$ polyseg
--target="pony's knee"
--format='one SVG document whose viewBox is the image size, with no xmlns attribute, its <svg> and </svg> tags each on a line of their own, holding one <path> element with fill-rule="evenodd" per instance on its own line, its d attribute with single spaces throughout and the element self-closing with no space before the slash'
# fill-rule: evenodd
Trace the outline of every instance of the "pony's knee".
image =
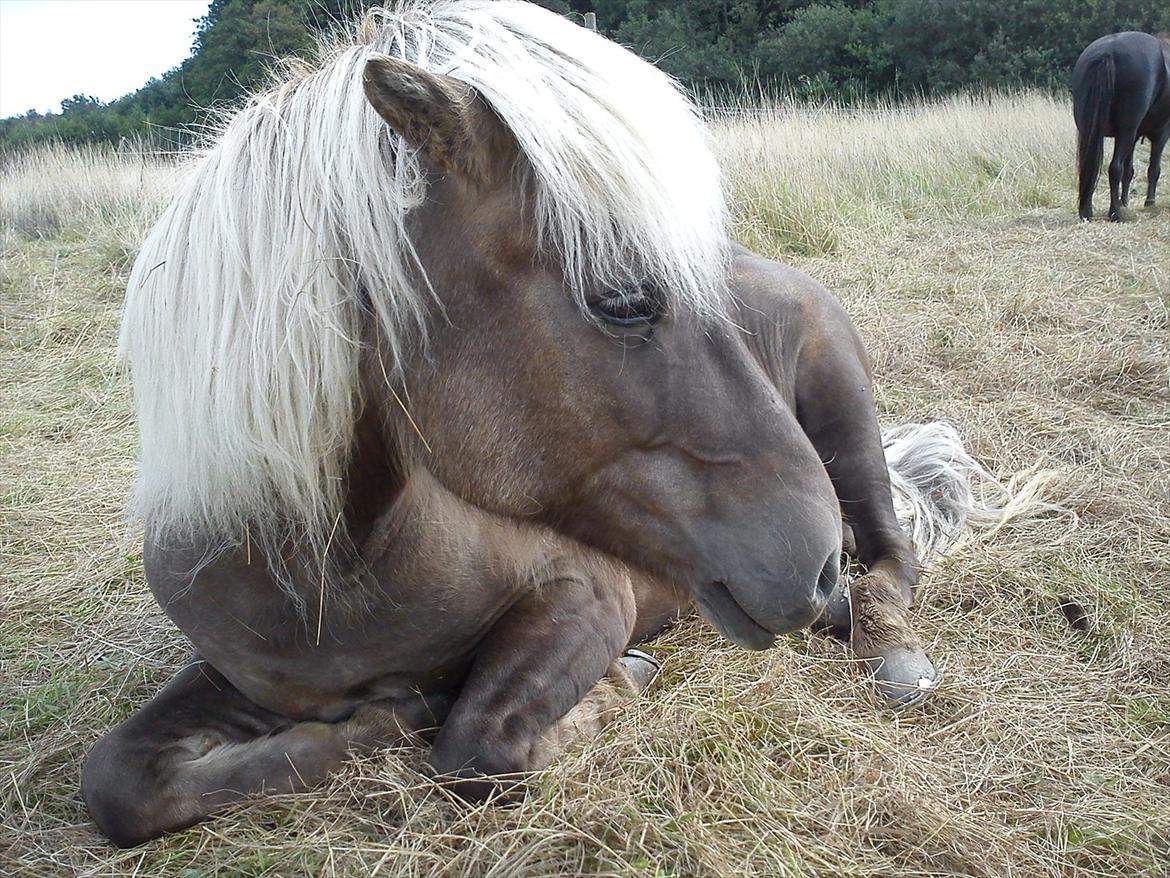
<svg viewBox="0 0 1170 878">
<path fill-rule="evenodd" d="M 492 798 L 508 800 L 519 794 L 522 782 L 521 774 L 530 769 L 524 748 L 509 746 L 504 742 L 488 738 L 476 741 L 443 739 L 441 735 L 431 753 L 429 761 L 436 774 L 446 787 L 466 801 L 476 803 Z"/>
</svg>

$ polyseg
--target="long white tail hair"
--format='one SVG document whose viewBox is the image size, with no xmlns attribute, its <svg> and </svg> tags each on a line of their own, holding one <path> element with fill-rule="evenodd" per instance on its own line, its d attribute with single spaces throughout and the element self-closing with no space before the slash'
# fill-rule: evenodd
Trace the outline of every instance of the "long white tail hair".
<svg viewBox="0 0 1170 878">
<path fill-rule="evenodd" d="M 888 466 L 895 509 L 899 522 L 909 535 L 923 564 L 954 551 L 964 542 L 976 536 L 994 533 L 1012 521 L 1044 511 L 1065 511 L 1044 498 L 1055 474 L 1050 471 L 1027 470 L 1003 483 L 968 453 L 959 431 L 949 422 L 938 421 L 926 423 L 910 423 L 883 430 L 882 441 Z"/>
</svg>

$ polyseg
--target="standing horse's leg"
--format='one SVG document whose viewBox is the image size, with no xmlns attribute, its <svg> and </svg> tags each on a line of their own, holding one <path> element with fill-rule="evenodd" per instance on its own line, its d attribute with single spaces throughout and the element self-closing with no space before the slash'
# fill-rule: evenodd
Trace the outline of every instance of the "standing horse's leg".
<svg viewBox="0 0 1170 878">
<path fill-rule="evenodd" d="M 415 731 L 438 724 L 431 711 L 443 712 L 442 698 L 425 701 L 422 697 L 382 701 L 361 707 L 347 720 L 336 723 L 292 721 L 252 703 L 211 666 L 201 661 L 182 669 L 154 699 L 103 737 L 92 750 L 82 772 L 82 792 L 91 816 L 100 830 L 116 844 L 125 848 L 197 823 L 222 806 L 255 793 L 280 793 L 308 789 L 342 764 L 352 751 L 404 742 Z"/>
<path fill-rule="evenodd" d="M 1144 206 L 1152 208 L 1155 204 L 1156 189 L 1160 174 L 1161 161 L 1163 152 L 1170 138 L 1170 123 L 1168 123 L 1158 135 L 1151 139 L 1151 147 L 1148 171 L 1148 183 Z"/>
<path fill-rule="evenodd" d="M 804 341 L 797 366 L 796 392 L 798 416 L 803 428 L 824 462 L 841 504 L 843 517 L 866 573 L 830 601 L 827 622 L 838 634 L 848 632 L 855 655 L 867 661 L 881 693 L 893 707 L 908 706 L 922 699 L 938 678 L 910 624 L 909 613 L 920 569 L 909 539 L 899 524 L 894 511 L 889 476 L 877 421 L 868 363 L 858 335 L 836 301 L 826 303 Z"/>
<path fill-rule="evenodd" d="M 629 577 L 613 565 L 598 559 L 596 563 L 580 562 L 558 571 L 515 604 L 491 629 L 482 642 L 465 683 L 434 744 L 430 759 L 438 774 L 460 778 L 456 790 L 467 799 L 482 799 L 499 789 L 499 777 L 542 767 L 558 743 L 597 724 L 585 716 L 592 711 L 599 718 L 614 707 L 615 693 L 602 685 L 574 717 L 570 712 L 582 702 L 628 643 L 636 615 Z M 563 717 L 568 724 L 556 725 Z"/>
<path fill-rule="evenodd" d="M 1125 162 L 1123 170 L 1121 197 L 1121 205 L 1128 207 L 1129 203 L 1130 189 L 1135 172 L 1134 169 L 1134 161 L 1136 149 L 1136 140 L 1135 143 L 1135 149 L 1131 150 Z"/>
<path fill-rule="evenodd" d="M 1110 199 L 1109 218 L 1114 221 L 1121 221 L 1120 208 L 1122 202 L 1122 184 L 1126 166 L 1132 164 L 1133 153 L 1136 145 L 1136 130 L 1119 130 L 1115 138 L 1113 157 L 1109 166 Z"/>
</svg>

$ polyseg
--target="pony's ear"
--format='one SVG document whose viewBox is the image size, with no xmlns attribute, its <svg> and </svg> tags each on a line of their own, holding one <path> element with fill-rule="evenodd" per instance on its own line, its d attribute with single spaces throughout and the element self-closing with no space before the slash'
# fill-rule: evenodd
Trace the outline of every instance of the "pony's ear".
<svg viewBox="0 0 1170 878">
<path fill-rule="evenodd" d="M 457 174 L 478 185 L 491 184 L 510 165 L 516 154 L 517 147 L 510 133 L 489 105 L 473 87 L 453 77 L 432 73 L 407 62 L 385 55 L 375 55 L 367 60 L 362 78 L 367 100 L 393 130 L 402 136 L 437 171 Z"/>
</svg>

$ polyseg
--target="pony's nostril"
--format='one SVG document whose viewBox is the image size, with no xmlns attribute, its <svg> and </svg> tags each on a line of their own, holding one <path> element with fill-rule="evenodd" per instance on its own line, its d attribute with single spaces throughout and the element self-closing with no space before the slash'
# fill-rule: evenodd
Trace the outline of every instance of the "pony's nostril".
<svg viewBox="0 0 1170 878">
<path fill-rule="evenodd" d="M 840 556 L 838 552 L 834 552 L 829 557 L 822 569 L 817 582 L 816 589 L 819 597 L 827 601 L 836 587 L 840 572 Z"/>
</svg>

